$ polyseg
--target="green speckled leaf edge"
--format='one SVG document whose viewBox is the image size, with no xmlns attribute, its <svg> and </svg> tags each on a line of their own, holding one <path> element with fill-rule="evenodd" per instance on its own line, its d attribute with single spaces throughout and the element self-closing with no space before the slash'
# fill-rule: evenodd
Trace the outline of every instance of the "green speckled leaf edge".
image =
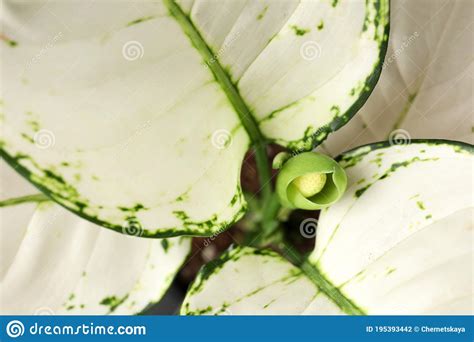
<svg viewBox="0 0 474 342">
<path fill-rule="evenodd" d="M 370 152 L 379 149 L 389 147 L 394 144 L 389 141 L 380 141 L 363 145 L 344 152 L 336 157 L 335 160 L 339 162 L 343 162 L 350 159 L 355 158 L 359 159 Z M 474 153 L 474 145 L 469 144 L 464 142 L 451 140 L 441 139 L 411 139 L 409 144 L 416 144 L 418 143 L 422 144 L 445 145 L 451 145 L 456 148 L 466 151 L 470 153 Z"/>
<path fill-rule="evenodd" d="M 309 151 L 317 147 L 327 138 L 329 134 L 333 133 L 347 124 L 350 120 L 366 102 L 369 97 L 372 93 L 381 75 L 388 47 L 390 31 L 390 6 L 391 0 L 387 0 L 387 10 L 385 19 L 381 14 L 379 14 L 382 20 L 379 19 L 381 24 L 385 26 L 380 44 L 379 62 L 375 67 L 372 74 L 367 77 L 363 90 L 359 97 L 345 113 L 335 118 L 332 122 L 325 126 L 320 128 L 315 132 L 305 132 L 305 136 L 299 140 L 287 142 L 288 147 L 290 150 Z M 383 0 L 378 0 L 375 5 L 378 10 L 380 6 Z M 275 139 L 270 139 L 270 141 L 278 144 L 282 143 Z"/>
<path fill-rule="evenodd" d="M 144 229 L 142 237 L 159 237 L 161 238 L 185 235 L 207 236 L 223 230 L 230 226 L 237 221 L 243 216 L 246 209 L 244 203 L 231 220 L 224 222 L 216 222 L 212 219 L 198 222 L 182 220 L 185 228 L 180 230 L 175 227 L 166 228 L 162 228 L 155 230 Z M 99 225 L 112 229 L 118 232 L 123 232 L 123 226 L 118 226 L 109 222 L 105 221 L 86 213 L 80 209 L 84 203 L 71 201 L 71 199 L 62 197 L 57 193 L 50 189 L 39 181 L 35 180 L 30 172 L 27 168 L 20 165 L 16 160 L 23 157 L 21 156 L 14 157 L 10 155 L 1 147 L 0 154 L 4 160 L 36 186 L 39 190 L 43 192 L 50 198 L 80 216 Z M 372 75 L 368 78 L 362 94 L 349 110 L 350 115 L 343 114 L 343 120 L 339 117 L 336 124 L 331 123 L 329 131 L 333 131 L 340 127 L 352 117 L 369 96 L 379 77 L 386 50 L 387 41 L 387 37 L 389 30 L 389 24 L 387 19 L 381 43 L 379 62 Z M 312 138 L 322 141 L 325 137 L 317 137 L 312 134 Z M 384 0 L 376 2 L 375 8 L 381 4 Z M 65 186 L 70 185 L 64 182 Z M 170 1 L 169 4 L 175 4 Z M 237 110 L 238 115 L 241 112 Z M 60 177 L 56 179 L 61 181 Z M 310 144 L 314 145 L 315 141 Z M 245 128 L 249 131 L 248 127 Z"/>
<path fill-rule="evenodd" d="M 91 222 L 106 228 L 111 229 L 119 233 L 124 233 L 124 226 L 119 226 L 113 225 L 108 222 L 92 217 L 81 211 L 77 211 L 69 207 L 69 201 L 58 196 L 40 183 L 31 178 L 31 174 L 28 169 L 15 162 L 15 158 L 13 158 L 0 148 L 0 157 L 14 169 L 51 200 L 77 215 Z M 165 238 L 181 236 L 208 236 L 222 232 L 240 220 L 245 214 L 247 207 L 245 204 L 238 212 L 236 216 L 230 221 L 217 224 L 218 225 L 210 224 L 211 220 L 203 222 L 197 222 L 196 225 L 207 225 L 211 231 L 207 232 L 203 232 L 199 229 L 194 229 L 188 226 L 185 233 L 175 228 L 160 229 L 160 231 L 158 232 L 142 229 L 139 237 L 148 238 Z"/>
</svg>

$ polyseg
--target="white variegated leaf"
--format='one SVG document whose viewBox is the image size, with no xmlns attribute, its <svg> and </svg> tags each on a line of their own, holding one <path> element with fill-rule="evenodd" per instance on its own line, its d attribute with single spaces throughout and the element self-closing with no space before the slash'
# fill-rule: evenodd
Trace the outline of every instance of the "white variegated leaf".
<svg viewBox="0 0 474 342">
<path fill-rule="evenodd" d="M 329 154 L 335 155 L 357 146 L 398 136 L 405 139 L 426 138 L 456 140 L 473 144 L 474 118 L 472 114 L 474 108 L 472 100 L 474 71 L 472 58 L 474 51 L 472 40 L 474 29 L 472 23 L 474 2 L 467 0 L 452 1 L 446 0 L 391 0 L 391 29 L 388 49 L 380 79 L 370 98 L 350 123 L 329 138 L 323 145 Z"/>
<path fill-rule="evenodd" d="M 341 164 L 346 170 L 349 182 L 347 190 L 342 200 L 323 212 L 320 217 L 315 250 L 310 259 L 333 285 L 361 309 L 370 314 L 471 314 L 473 310 L 473 197 L 472 173 L 474 162 L 472 146 L 442 141 L 418 141 L 404 146 L 377 144 L 359 148 L 342 156 Z"/>
<path fill-rule="evenodd" d="M 120 231 L 131 221 L 142 226 L 144 236 L 167 237 L 185 234 L 210 235 L 227 227 L 242 216 L 245 208 L 239 177 L 243 157 L 250 145 L 268 139 L 288 147 L 309 149 L 347 121 L 365 101 L 378 79 L 388 37 L 388 0 L 320 1 L 204 1 L 113 2 L 103 0 L 94 2 L 62 1 L 4 1 L 0 50 L 2 67 L 1 98 L 2 125 L 1 154 L 15 168 L 50 197 L 75 213 L 97 224 Z"/>
<path fill-rule="evenodd" d="M 189 291 L 182 308 L 182 314 L 329 314 L 349 313 L 382 314 L 473 314 L 473 222 L 472 171 L 474 162 L 472 146 L 444 141 L 417 141 L 405 146 L 382 144 L 369 145 L 344 154 L 340 161 L 347 173 L 349 183 L 347 192 L 339 202 L 322 212 L 319 220 L 315 250 L 309 257 L 310 266 L 305 262 L 300 270 L 273 253 L 245 248 L 229 252 L 213 265 L 205 267 Z"/>
<path fill-rule="evenodd" d="M 50 201 L 38 203 L 28 202 L 0 208 L 0 224 L 1 228 L 0 241 L 1 250 L 0 267 L 0 314 L 134 314 L 143 311 L 147 306 L 156 302 L 162 297 L 190 250 L 190 239 L 182 237 L 158 240 L 123 235 L 97 226 L 76 216 Z M 2 186 L 7 185 L 6 191 L 2 191 L 2 197 L 14 193 L 25 195 L 30 185 L 2 164 Z M 128 231 L 128 233 L 140 235 L 140 231 Z M 17 189 L 9 188 L 13 183 Z"/>
<path fill-rule="evenodd" d="M 313 143 L 323 141 L 328 133 L 337 129 L 355 114 L 372 90 L 378 78 L 387 43 L 389 6 L 388 1 L 335 1 L 317 0 L 295 1 L 197 1 L 188 12 L 190 17 L 228 73 L 265 136 L 279 144 L 294 149 L 309 149 Z"/>
<path fill-rule="evenodd" d="M 205 266 L 189 290 L 182 307 L 181 314 L 190 315 L 238 315 L 242 314 L 261 315 L 289 315 L 300 314 L 312 311 L 314 307 L 323 310 L 325 314 L 339 314 L 343 313 L 339 307 L 326 297 L 324 293 L 318 290 L 317 286 L 304 275 L 302 271 L 274 252 L 265 250 L 258 250 L 247 247 L 240 247 L 229 251 L 218 259 Z"/>
</svg>

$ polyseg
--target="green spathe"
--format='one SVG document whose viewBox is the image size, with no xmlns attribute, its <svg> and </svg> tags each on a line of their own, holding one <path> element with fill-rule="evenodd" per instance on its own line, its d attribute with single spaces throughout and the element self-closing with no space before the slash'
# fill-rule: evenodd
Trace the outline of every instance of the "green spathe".
<svg viewBox="0 0 474 342">
<path fill-rule="evenodd" d="M 277 179 L 276 189 L 282 205 L 289 208 L 296 208 L 310 210 L 315 210 L 324 208 L 334 203 L 340 199 L 346 188 L 347 184 L 347 178 L 344 170 L 340 167 L 336 161 L 324 155 L 313 152 L 305 152 L 288 159 L 282 166 Z"/>
</svg>

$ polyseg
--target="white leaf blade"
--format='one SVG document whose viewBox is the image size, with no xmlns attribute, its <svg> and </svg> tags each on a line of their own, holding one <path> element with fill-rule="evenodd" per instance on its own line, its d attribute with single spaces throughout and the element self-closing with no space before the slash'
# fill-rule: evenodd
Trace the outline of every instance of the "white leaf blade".
<svg viewBox="0 0 474 342">
<path fill-rule="evenodd" d="M 403 241 L 393 250 L 388 251 L 353 279 L 343 286 L 343 290 L 350 298 L 356 298 L 359 305 L 366 308 L 372 314 L 440 314 L 444 315 L 459 314 L 471 315 L 473 310 L 472 303 L 472 276 L 466 275 L 472 268 L 473 249 L 472 242 L 472 218 L 474 212 L 472 208 L 466 208 L 434 223 L 430 226 L 407 238 Z M 443 251 L 449 249 L 449 255 Z M 370 287 L 370 295 L 366 289 Z"/>
<path fill-rule="evenodd" d="M 2 229 L 8 229 L 8 234 L 0 234 L 1 257 L 0 260 L 0 278 L 3 278 L 8 268 L 14 257 L 15 252 L 20 244 L 29 221 L 36 208 L 36 203 L 26 203 L 21 206 L 10 206 L 1 209 L 1 217 Z M 21 197 L 38 192 L 33 186 L 17 175 L 15 171 L 4 162 L 0 162 L 0 202 L 10 198 Z M 8 228 L 15 227 L 15 229 Z M 5 224 L 8 225 L 4 228 Z"/>
<path fill-rule="evenodd" d="M 228 1 L 217 4 L 185 1 L 181 10 L 172 0 L 139 5 L 142 15 L 137 17 L 134 3 L 122 3 L 114 8 L 114 15 L 110 17 L 110 3 L 100 1 L 88 6 L 70 2 L 46 3 L 41 7 L 25 4 L 8 4 L 5 8 L 3 41 L 0 47 L 6 65 L 2 93 L 2 156 L 21 173 L 60 204 L 94 223 L 120 231 L 132 221 L 140 225 L 144 236 L 168 237 L 186 234 L 209 235 L 224 230 L 243 215 L 245 205 L 240 186 L 239 173 L 243 158 L 250 142 L 243 116 L 258 120 L 268 110 L 279 109 L 319 89 L 325 94 L 332 92 L 313 80 L 312 74 L 328 69 L 327 64 L 338 55 L 338 62 L 328 76 L 336 90 L 343 84 L 354 86 L 354 79 L 376 81 L 387 35 L 388 1 L 351 2 L 352 9 L 336 3 L 332 7 L 325 2 L 267 2 L 260 4 Z M 281 132 L 259 126 L 268 137 L 290 147 L 310 148 L 311 142 L 322 140 L 329 130 L 334 130 L 350 117 L 346 116 L 333 125 L 335 111 L 308 107 L 292 127 L 277 118 L 270 122 L 286 129 Z M 324 31 L 324 44 L 338 32 L 338 43 L 351 45 L 353 54 L 337 53 L 333 42 L 327 45 L 328 54 L 318 63 L 310 63 L 300 56 L 301 35 L 312 39 Z M 368 90 L 362 84 L 349 100 L 349 88 L 333 96 L 347 105 L 364 101 Z M 281 35 L 268 44 L 264 39 L 248 45 L 248 31 L 238 35 L 240 28 L 259 28 L 259 38 Z M 270 64 L 291 77 L 273 75 L 269 68 L 262 73 L 270 55 L 281 56 Z M 232 59 L 240 63 L 241 80 L 238 86 L 235 68 L 227 76 L 227 67 Z M 227 20 L 215 15 L 214 9 L 227 13 L 243 12 Z M 257 94 L 265 88 L 261 77 L 277 87 L 266 94 Z M 218 63 L 225 65 L 220 73 L 236 84 L 227 84 L 217 75 Z M 226 48 L 209 60 L 209 48 L 216 49 L 220 45 Z M 360 67 L 347 67 L 351 56 L 361 60 Z M 322 135 L 315 136 L 308 125 L 317 130 L 318 123 L 325 127 Z M 313 114 L 319 111 L 327 119 L 314 121 Z M 298 26 L 312 24 L 307 36 Z M 325 20 L 326 30 L 318 29 L 321 20 Z M 22 22 L 28 22 L 22 30 L 16 28 Z M 235 98 L 245 105 L 238 109 Z M 338 72 L 341 68 L 350 72 L 342 75 Z M 365 70 L 363 77 L 353 70 Z M 357 18 L 350 19 L 349 13 L 357 13 Z M 210 14 L 218 21 L 207 21 Z M 282 137 L 289 132 L 298 136 Z M 316 12 L 324 16 L 316 21 Z M 35 19 L 26 21 L 33 14 Z"/>
<path fill-rule="evenodd" d="M 345 166 L 349 181 L 348 189 L 342 200 L 321 214 L 318 226 L 318 237 L 315 250 L 309 258 L 333 285 L 339 288 L 342 293 L 369 314 L 441 314 L 464 313 L 472 311 L 472 269 L 469 265 L 472 258 L 472 209 L 474 205 L 470 191 L 466 191 L 466 186 L 472 183 L 471 171 L 473 166 L 472 147 L 462 144 L 439 141 L 418 141 L 406 146 L 375 145 L 359 148 L 342 156 L 341 165 Z M 461 297 L 461 303 L 452 304 Z"/>
<path fill-rule="evenodd" d="M 159 300 L 171 282 L 175 273 L 183 262 L 190 250 L 190 240 L 186 238 L 179 238 L 163 240 L 153 240 L 124 235 L 102 229 L 51 203 L 45 203 L 39 205 L 11 262 L 1 281 L 2 313 L 7 314 L 36 314 L 36 310 L 48 308 L 54 314 L 135 314 Z M 161 245 L 162 241 L 168 242 L 166 249 Z M 5 223 L 2 213 L 2 226 Z"/>
<path fill-rule="evenodd" d="M 368 1 L 332 2 L 326 1 L 279 2 L 269 1 L 244 3 L 239 1 L 233 2 L 232 18 L 225 22 L 219 38 L 214 40 L 216 27 L 223 17 L 204 10 L 215 5 L 204 1 L 195 1 L 191 18 L 227 70 L 256 119 L 264 135 L 279 144 L 295 149 L 310 149 L 312 145 L 325 139 L 328 133 L 337 129 L 352 117 L 365 100 L 377 81 L 385 51 L 388 35 L 388 1 Z M 224 1 L 219 7 L 226 14 Z M 249 34 L 255 36 L 249 44 L 248 38 Z"/>
<path fill-rule="evenodd" d="M 329 312 L 341 312 L 332 301 L 324 301 L 325 295 L 297 268 L 272 251 L 261 251 L 246 247 L 239 247 L 226 253 L 219 259 L 208 265 L 202 270 L 189 290 L 181 309 L 181 314 L 195 315 L 284 315 L 301 314 L 316 301 L 319 305 L 322 301 Z"/>
<path fill-rule="evenodd" d="M 470 100 L 473 90 L 472 79 L 474 71 L 471 57 L 474 51 L 471 43 L 473 31 L 471 23 L 473 6 L 471 1 L 414 1 L 392 0 L 391 5 L 392 18 L 389 45 L 381 77 L 370 98 L 351 122 L 339 131 L 329 137 L 323 144 L 327 152 L 332 155 L 337 155 L 349 149 L 365 144 L 388 139 L 389 135 L 398 129 L 403 129 L 409 137 L 424 139 L 447 139 L 473 143 L 473 131 L 474 121 L 472 117 L 473 104 Z"/>
<path fill-rule="evenodd" d="M 129 26 L 137 17 L 126 3 L 113 7 L 117 14 L 104 26 L 96 27 L 96 31 L 82 33 L 92 35 L 86 40 L 75 36 L 80 32 L 76 26 L 72 33 L 64 32 L 53 44 L 50 37 L 57 27 L 44 21 L 60 25 L 53 15 L 38 15 L 42 29 L 34 36 L 21 35 L 11 28 L 4 33 L 19 40 L 14 48 L 1 44 L 7 58 L 2 62 L 11 65 L 3 76 L 8 86 L 2 93 L 5 117 L 2 123 L 4 145 L 2 149 L 4 158 L 61 204 L 90 220 L 120 231 L 131 216 L 140 222 L 145 235 L 165 237 L 188 233 L 207 235 L 222 229 L 241 216 L 245 206 L 239 183 L 240 164 L 248 146 L 248 137 L 218 84 L 212 82 L 213 78 L 175 20 L 166 15 L 166 10 L 162 4 L 146 5 L 151 18 Z M 84 7 L 69 3 L 45 5 L 52 14 L 61 13 L 64 21 L 73 20 Z M 36 61 L 28 61 L 29 56 L 47 44 L 53 45 Z M 81 51 L 88 51 L 88 58 L 73 61 L 71 57 Z M 111 9 L 102 3 L 97 3 L 95 16 Z M 153 33 L 168 32 L 159 41 Z M 6 14 L 7 19 L 19 15 L 13 11 Z M 58 74 L 64 77 L 58 83 Z M 114 31 L 107 36 L 107 29 Z"/>
<path fill-rule="evenodd" d="M 159 301 L 189 253 L 191 240 L 187 237 L 157 240 L 128 236 L 103 229 L 78 217 L 50 201 L 41 203 L 27 202 L 0 208 L 0 225 L 2 229 L 0 236 L 1 255 L 0 262 L 0 297 L 2 314 L 134 314 L 142 311 L 151 304 Z M 1 183 L 17 186 L 2 188 L 2 200 L 18 194 L 24 195 L 32 186 L 2 163 Z M 139 234 L 141 231 L 129 232 Z"/>
</svg>

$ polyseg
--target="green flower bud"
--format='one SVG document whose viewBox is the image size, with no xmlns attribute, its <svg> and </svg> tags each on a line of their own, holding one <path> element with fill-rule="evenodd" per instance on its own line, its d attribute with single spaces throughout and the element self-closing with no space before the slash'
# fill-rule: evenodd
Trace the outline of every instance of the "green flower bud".
<svg viewBox="0 0 474 342">
<path fill-rule="evenodd" d="M 313 152 L 305 152 L 288 159 L 281 165 L 276 184 L 276 190 L 282 205 L 289 208 L 296 208 L 310 210 L 315 210 L 324 208 L 338 201 L 346 189 L 347 183 L 347 178 L 344 170 L 340 167 L 336 161 L 324 155 Z"/>
</svg>

